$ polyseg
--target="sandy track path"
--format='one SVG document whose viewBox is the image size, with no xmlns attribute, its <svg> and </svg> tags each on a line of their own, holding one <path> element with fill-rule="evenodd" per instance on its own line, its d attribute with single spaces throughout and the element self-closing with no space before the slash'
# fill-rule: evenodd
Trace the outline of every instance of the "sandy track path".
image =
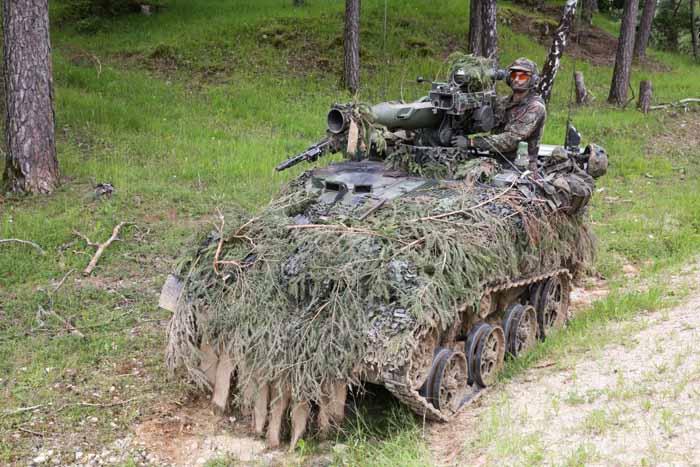
<svg viewBox="0 0 700 467">
<path fill-rule="evenodd" d="M 604 331 L 615 335 L 613 343 L 596 350 L 556 356 L 556 360 L 543 368 L 533 368 L 488 393 L 475 408 L 468 408 L 453 424 L 433 426 L 427 436 L 437 464 L 520 465 L 700 465 L 700 294 L 696 291 L 681 304 L 673 309 L 639 315 L 631 321 L 608 325 Z"/>
</svg>

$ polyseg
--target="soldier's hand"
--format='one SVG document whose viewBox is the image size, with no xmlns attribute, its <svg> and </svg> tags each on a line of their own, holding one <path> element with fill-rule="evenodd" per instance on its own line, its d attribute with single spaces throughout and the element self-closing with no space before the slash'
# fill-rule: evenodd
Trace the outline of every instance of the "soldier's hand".
<svg viewBox="0 0 700 467">
<path fill-rule="evenodd" d="M 463 149 L 467 149 L 471 147 L 470 141 L 468 137 L 462 136 L 454 136 L 451 140 L 452 146 Z"/>
<path fill-rule="evenodd" d="M 531 161 L 528 165 L 528 171 L 531 172 L 531 178 L 538 181 L 543 179 L 538 170 L 538 168 L 537 163 Z"/>
</svg>

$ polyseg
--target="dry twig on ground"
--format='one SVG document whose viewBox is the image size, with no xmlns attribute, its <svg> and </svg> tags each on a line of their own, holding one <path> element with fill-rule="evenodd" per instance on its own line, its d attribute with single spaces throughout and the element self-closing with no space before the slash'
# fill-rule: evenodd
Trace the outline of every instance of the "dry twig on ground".
<svg viewBox="0 0 700 467">
<path fill-rule="evenodd" d="M 5 416 L 10 416 L 20 414 L 25 412 L 37 410 L 45 406 L 44 404 L 38 404 L 40 405 L 36 405 L 27 407 L 22 407 L 12 410 L 5 411 L 2 415 Z"/>
<path fill-rule="evenodd" d="M 113 233 L 107 241 L 103 243 L 97 243 L 93 242 L 86 236 L 78 231 L 74 231 L 74 234 L 80 237 L 90 246 L 97 248 L 97 250 L 88 265 L 83 271 L 83 275 L 86 276 L 90 275 L 106 248 L 110 246 L 112 242 L 118 239 L 117 237 L 122 227 L 132 223 L 122 221 L 113 229 Z"/>
<path fill-rule="evenodd" d="M 16 243 L 25 244 L 31 246 L 37 250 L 41 255 L 45 255 L 46 253 L 39 245 L 34 242 L 26 240 L 11 238 L 7 238 L 9 239 L 0 239 L 0 243 Z"/>
<path fill-rule="evenodd" d="M 700 98 L 686 98 L 675 102 L 649 106 L 649 110 L 657 110 L 671 108 L 681 107 L 686 110 L 687 110 L 690 104 L 700 104 Z"/>
<path fill-rule="evenodd" d="M 73 334 L 81 338 L 85 338 L 85 335 L 76 328 L 67 320 L 61 316 L 57 313 L 50 306 L 47 310 L 39 304 L 39 313 L 45 316 L 52 316 L 64 324 L 65 327 Z"/>
</svg>

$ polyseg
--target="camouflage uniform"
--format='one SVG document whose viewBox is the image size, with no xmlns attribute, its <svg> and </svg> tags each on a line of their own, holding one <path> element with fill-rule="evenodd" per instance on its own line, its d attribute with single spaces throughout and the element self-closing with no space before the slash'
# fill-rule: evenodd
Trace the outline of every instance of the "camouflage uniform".
<svg viewBox="0 0 700 467">
<path fill-rule="evenodd" d="M 512 96 L 500 99 L 497 103 L 496 112 L 497 125 L 492 135 L 474 138 L 473 145 L 479 149 L 500 153 L 511 160 L 515 160 L 518 143 L 525 140 L 528 144 L 528 153 L 531 160 L 535 160 L 539 150 L 539 144 L 541 139 L 546 118 L 546 109 L 544 101 L 536 92 L 536 88 L 539 78 L 536 64 L 527 58 L 518 58 L 509 67 L 507 72 L 520 71 L 529 74 L 529 79 L 524 85 L 520 86 L 511 81 L 507 81 L 514 91 L 524 91 L 528 94 L 517 103 Z"/>
<path fill-rule="evenodd" d="M 525 140 L 528 144 L 528 155 L 536 157 L 539 150 L 539 144 L 541 139 L 546 118 L 546 108 L 544 102 L 540 96 L 531 91 L 521 102 L 513 102 L 512 96 L 500 101 L 497 110 L 497 117 L 501 123 L 493 130 L 494 134 L 487 136 L 474 138 L 474 145 L 479 149 L 499 152 L 511 160 L 515 160 L 518 143 Z"/>
</svg>

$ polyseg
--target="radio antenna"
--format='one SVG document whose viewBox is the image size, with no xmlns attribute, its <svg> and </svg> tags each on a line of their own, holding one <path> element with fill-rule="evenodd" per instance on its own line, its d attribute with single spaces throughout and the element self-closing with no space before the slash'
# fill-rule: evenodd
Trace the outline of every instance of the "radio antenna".
<svg viewBox="0 0 700 467">
<path fill-rule="evenodd" d="M 573 57 L 573 65 L 569 97 L 565 139 L 568 134 L 568 130 L 571 124 L 572 118 L 572 112 L 574 95 L 576 71 L 577 59 L 576 54 Z M 578 7 L 583 3 L 579 0 L 576 4 L 577 10 L 575 16 L 576 44 L 580 48 L 581 26 L 582 10 Z"/>
<path fill-rule="evenodd" d="M 383 31 L 383 47 L 384 69 L 384 81 L 382 89 L 381 98 L 382 102 L 386 100 L 386 93 L 388 85 L 388 67 L 387 44 L 387 26 L 388 4 L 388 0 L 384 0 L 384 8 Z"/>
</svg>

